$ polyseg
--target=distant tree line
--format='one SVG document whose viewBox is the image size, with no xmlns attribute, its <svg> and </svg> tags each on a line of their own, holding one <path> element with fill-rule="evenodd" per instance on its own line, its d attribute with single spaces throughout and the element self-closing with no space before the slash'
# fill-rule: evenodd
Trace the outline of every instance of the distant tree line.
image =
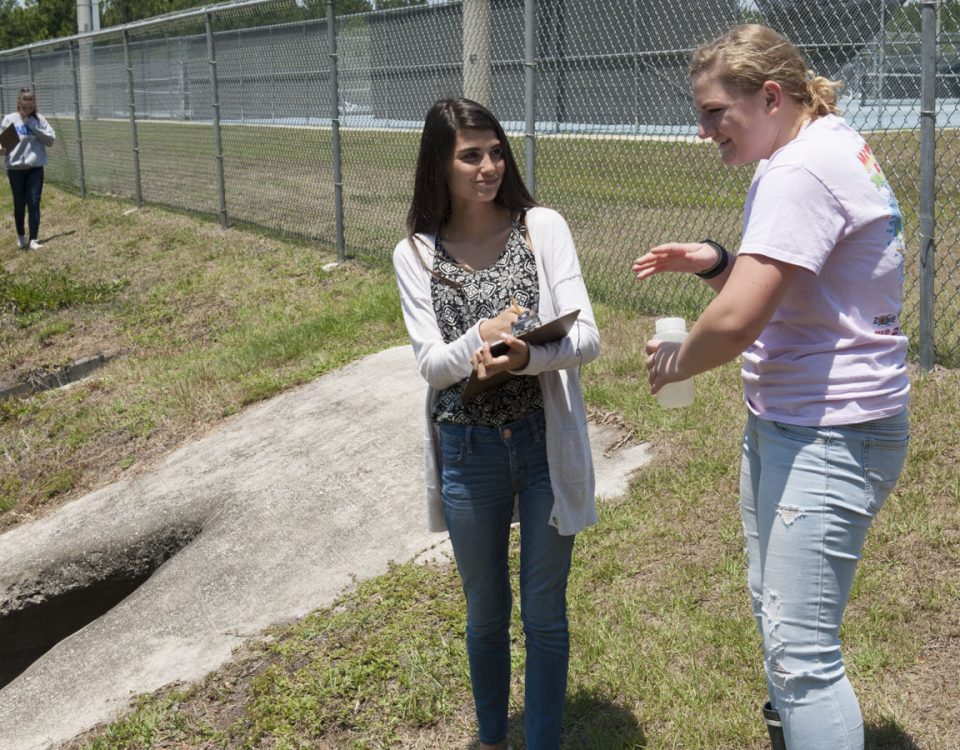
<svg viewBox="0 0 960 750">
<path fill-rule="evenodd" d="M 22 6 L 15 0 L 0 0 L 0 50 L 77 34 L 77 0 L 26 0 Z M 123 24 L 177 11 L 216 4 L 216 0 L 100 0 L 101 28 Z M 291 1 L 272 8 L 268 6 L 258 13 L 258 22 L 263 24 L 323 17 L 326 13 L 326 0 L 303 0 L 298 4 Z M 339 15 L 426 4 L 427 0 L 336 0 L 335 10 Z"/>
</svg>

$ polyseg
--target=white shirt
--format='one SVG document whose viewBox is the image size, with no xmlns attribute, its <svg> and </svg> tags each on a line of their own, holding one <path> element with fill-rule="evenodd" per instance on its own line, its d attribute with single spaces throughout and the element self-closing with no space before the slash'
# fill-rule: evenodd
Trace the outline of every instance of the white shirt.
<svg viewBox="0 0 960 750">
<path fill-rule="evenodd" d="M 744 393 L 749 410 L 763 419 L 810 426 L 853 424 L 896 414 L 906 407 L 909 389 L 905 360 L 908 340 L 901 330 L 904 248 L 901 213 L 894 194 L 864 139 L 838 116 L 828 115 L 805 125 L 796 138 L 759 163 L 746 200 L 740 254 L 762 255 L 799 267 L 780 305 L 758 338 L 743 354 Z"/>
<path fill-rule="evenodd" d="M 538 314 L 545 322 L 573 309 L 580 309 L 579 319 L 566 337 L 551 343 L 530 347 L 530 361 L 521 374 L 538 376 L 544 399 L 547 451 L 554 502 L 550 523 L 563 535 L 571 535 L 596 522 L 595 483 L 586 418 L 579 378 L 579 366 L 594 359 L 599 352 L 599 335 L 569 228 L 560 214 L 548 208 L 538 207 L 528 210 L 526 221 L 538 272 L 539 300 Z M 426 407 L 425 454 L 428 528 L 432 531 L 446 531 L 441 499 L 439 441 L 431 416 L 437 393 L 471 374 L 471 355 L 482 346 L 478 322 L 455 341 L 445 342 L 437 323 L 431 296 L 431 276 L 427 268 L 433 268 L 434 236 L 416 235 L 416 252 L 406 238 L 396 245 L 393 259 L 403 313 L 420 372 L 429 385 Z M 419 251 L 423 265 L 414 254 Z"/>
<path fill-rule="evenodd" d="M 41 115 L 36 114 L 29 116 L 25 122 L 17 111 L 4 116 L 0 125 L 0 130 L 5 129 L 8 125 L 13 124 L 20 138 L 19 144 L 9 151 L 4 158 L 4 165 L 6 169 L 27 169 L 45 166 L 47 159 L 46 147 L 52 146 L 56 138 L 55 131 Z"/>
</svg>

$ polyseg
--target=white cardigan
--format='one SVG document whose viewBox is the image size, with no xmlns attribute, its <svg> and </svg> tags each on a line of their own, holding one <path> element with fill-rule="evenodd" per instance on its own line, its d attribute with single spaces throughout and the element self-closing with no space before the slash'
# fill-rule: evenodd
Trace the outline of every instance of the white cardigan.
<svg viewBox="0 0 960 750">
<path fill-rule="evenodd" d="M 548 460 L 554 500 L 550 523 L 562 535 L 571 535 L 596 522 L 595 481 L 585 412 L 579 378 L 579 366 L 594 359 L 599 354 L 599 334 L 583 279 L 572 236 L 563 216 L 550 208 L 536 207 L 528 210 L 526 221 L 538 272 L 539 299 L 538 314 L 545 322 L 576 308 L 580 310 L 578 321 L 567 336 L 558 341 L 530 347 L 530 362 L 519 374 L 538 376 L 544 400 Z M 442 509 L 439 437 L 431 415 L 440 392 L 471 374 L 471 354 L 483 345 L 478 322 L 456 340 L 445 344 L 435 316 L 431 291 L 431 274 L 425 269 L 433 267 L 434 235 L 416 235 L 417 251 L 406 238 L 396 245 L 393 259 L 404 319 L 412 343 L 419 371 L 429 385 L 426 407 L 425 466 L 429 530 L 446 531 Z M 425 268 L 414 253 L 420 252 Z"/>
</svg>

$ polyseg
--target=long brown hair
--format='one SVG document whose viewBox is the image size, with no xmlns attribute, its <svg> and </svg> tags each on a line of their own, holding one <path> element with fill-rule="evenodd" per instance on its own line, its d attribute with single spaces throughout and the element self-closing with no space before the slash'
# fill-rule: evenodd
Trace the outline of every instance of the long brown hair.
<svg viewBox="0 0 960 750">
<path fill-rule="evenodd" d="M 837 94 L 843 83 L 818 76 L 808 69 L 806 61 L 794 45 L 774 30 L 760 24 L 749 24 L 736 27 L 717 39 L 698 48 L 692 57 L 689 69 L 690 79 L 705 71 L 713 72 L 723 83 L 749 95 L 760 89 L 766 81 L 774 81 L 781 85 L 783 92 L 799 103 L 810 115 L 819 116 L 838 113 Z"/>
<path fill-rule="evenodd" d="M 495 199 L 496 203 L 513 211 L 520 211 L 537 205 L 524 184 L 502 126 L 494 115 L 483 105 L 465 98 L 438 100 L 427 113 L 422 133 L 416 167 L 413 195 L 406 222 L 408 238 L 418 233 L 436 234 L 449 219 L 451 212 L 451 201 L 447 178 L 447 172 L 458 131 L 465 129 L 491 130 L 500 142 L 505 166 L 504 177 Z"/>
</svg>

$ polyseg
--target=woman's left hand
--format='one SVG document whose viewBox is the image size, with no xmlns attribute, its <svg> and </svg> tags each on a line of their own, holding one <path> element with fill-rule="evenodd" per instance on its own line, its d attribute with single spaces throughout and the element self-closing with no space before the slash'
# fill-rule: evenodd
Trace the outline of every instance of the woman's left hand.
<svg viewBox="0 0 960 750">
<path fill-rule="evenodd" d="M 492 354 L 490 344 L 486 343 L 472 355 L 471 364 L 479 379 L 483 380 L 505 371 L 515 371 L 524 369 L 529 362 L 529 347 L 527 343 L 509 334 L 503 334 L 500 340 L 508 346 L 507 352 L 498 356 Z"/>
<path fill-rule="evenodd" d="M 651 387 L 651 394 L 656 394 L 664 385 L 686 379 L 687 376 L 680 372 L 678 362 L 681 343 L 663 341 L 656 339 L 652 339 L 646 342 L 645 348 L 647 355 L 646 366 L 648 370 L 648 381 Z"/>
</svg>

